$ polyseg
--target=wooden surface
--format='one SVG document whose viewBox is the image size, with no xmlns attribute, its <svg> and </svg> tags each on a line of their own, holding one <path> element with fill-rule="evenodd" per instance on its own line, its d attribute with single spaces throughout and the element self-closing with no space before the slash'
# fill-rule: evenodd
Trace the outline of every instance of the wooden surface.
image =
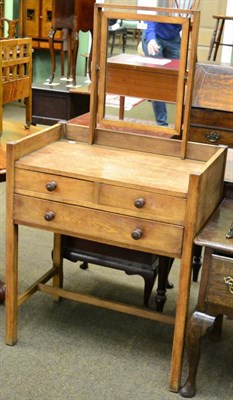
<svg viewBox="0 0 233 400">
<path fill-rule="evenodd" d="M 37 132 L 41 130 L 41 126 L 36 127 L 31 125 L 29 129 L 25 129 L 24 124 L 22 123 L 6 121 L 3 121 L 3 133 L 0 139 L 0 180 L 5 180 L 6 178 L 6 146 L 7 142 L 12 141 L 16 141 L 21 139 L 27 136 Z"/>
<path fill-rule="evenodd" d="M 200 63 L 196 65 L 195 80 L 194 90 L 193 91 L 192 106 L 195 107 L 213 110 L 227 111 L 233 113 L 232 89 L 233 85 L 233 67 L 223 65 L 211 64 L 206 64 Z"/>
</svg>

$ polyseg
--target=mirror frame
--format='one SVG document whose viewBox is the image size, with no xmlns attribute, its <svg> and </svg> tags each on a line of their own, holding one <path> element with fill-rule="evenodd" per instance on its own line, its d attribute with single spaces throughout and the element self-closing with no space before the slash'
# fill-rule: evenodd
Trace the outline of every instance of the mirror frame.
<svg viewBox="0 0 233 400">
<path fill-rule="evenodd" d="M 197 54 L 196 52 L 200 15 L 199 11 L 152 7 L 145 7 L 118 5 L 108 4 L 95 4 L 94 32 L 92 73 L 91 94 L 91 101 L 90 110 L 91 114 L 90 133 L 90 143 L 94 143 L 95 139 L 95 130 L 96 128 L 115 129 L 122 132 L 130 132 L 144 136 L 156 136 L 161 134 L 170 135 L 167 137 L 179 136 L 187 144 L 187 129 L 191 107 L 191 101 L 194 73 Z M 176 114 L 174 128 L 167 128 L 151 125 L 141 124 L 137 122 L 128 122 L 124 120 L 112 120 L 105 118 L 105 97 L 107 84 L 106 81 L 106 75 L 108 63 L 108 22 L 109 18 L 120 19 L 154 21 L 158 22 L 182 24 L 182 33 L 180 55 L 180 62 L 177 81 L 176 106 Z M 146 92 L 144 98 L 147 98 Z"/>
</svg>

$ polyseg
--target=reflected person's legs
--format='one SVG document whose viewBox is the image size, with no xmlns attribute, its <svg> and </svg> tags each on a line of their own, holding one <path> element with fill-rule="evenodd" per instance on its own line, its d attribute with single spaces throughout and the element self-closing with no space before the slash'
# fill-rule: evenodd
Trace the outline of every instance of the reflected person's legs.
<svg viewBox="0 0 233 400">
<path fill-rule="evenodd" d="M 166 105 L 164 102 L 158 101 L 152 101 L 152 106 L 155 117 L 156 122 L 158 126 L 168 126 L 167 117 L 167 110 Z M 142 35 L 142 46 L 144 53 L 147 57 L 151 55 L 148 54 L 147 44 L 146 41 L 145 32 L 143 32 Z M 159 58 L 163 57 L 163 49 L 161 45 L 160 50 L 153 58 Z"/>
<path fill-rule="evenodd" d="M 157 125 L 160 126 L 168 126 L 167 115 L 167 111 L 166 104 L 163 102 L 156 101 L 152 101 L 152 105 L 156 121 Z"/>
</svg>

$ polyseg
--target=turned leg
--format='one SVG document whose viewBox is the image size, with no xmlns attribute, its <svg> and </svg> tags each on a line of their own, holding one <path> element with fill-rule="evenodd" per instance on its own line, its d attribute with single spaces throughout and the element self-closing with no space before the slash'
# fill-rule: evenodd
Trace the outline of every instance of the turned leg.
<svg viewBox="0 0 233 400">
<path fill-rule="evenodd" d="M 218 51 L 221 40 L 221 38 L 224 26 L 225 20 L 226 19 L 222 19 L 218 35 L 215 44 L 216 42 L 215 49 L 213 59 L 213 61 L 215 61 L 217 56 Z"/>
<path fill-rule="evenodd" d="M 77 59 L 79 44 L 79 32 L 74 32 L 73 39 L 73 48 L 72 65 L 72 74 L 73 86 L 76 86 L 76 69 Z"/>
<path fill-rule="evenodd" d="M 202 247 L 197 245 L 194 245 L 193 250 L 193 266 L 192 264 L 193 272 L 193 281 L 196 282 L 198 281 L 198 277 L 200 269 L 202 265 L 201 252 L 202 254 Z"/>
<path fill-rule="evenodd" d="M 88 67 L 89 77 L 91 81 L 91 74 L 92 70 L 91 72 L 92 66 L 92 59 L 93 43 L 93 30 L 90 30 L 91 38 L 91 45 L 88 61 Z"/>
<path fill-rule="evenodd" d="M 218 20 L 217 18 L 216 23 L 212 36 L 209 50 L 208 59 L 209 61 L 211 57 L 211 56 L 214 46 L 217 32 L 219 23 L 219 18 Z"/>
<path fill-rule="evenodd" d="M 56 63 L 54 47 L 54 36 L 56 32 L 56 28 L 55 30 L 52 26 L 49 33 L 49 46 L 51 59 L 52 65 L 52 73 L 49 79 L 49 83 L 51 84 L 53 82 L 55 74 L 56 67 Z"/>
<path fill-rule="evenodd" d="M 68 31 L 67 38 L 67 79 L 69 80 L 70 76 L 71 78 L 71 74 L 72 56 L 72 30 L 69 29 Z"/>
<path fill-rule="evenodd" d="M 196 375 L 200 357 L 201 343 L 201 339 L 204 335 L 209 327 L 214 323 L 215 318 L 199 312 L 194 312 L 190 319 L 187 327 L 186 340 L 187 353 L 188 357 L 189 371 L 188 377 L 184 385 L 180 390 L 181 397 L 190 398 L 196 395 Z"/>
<path fill-rule="evenodd" d="M 5 283 L 2 281 L 0 281 L 0 303 L 4 303 L 5 299 Z"/>
<path fill-rule="evenodd" d="M 155 298 L 156 304 L 156 310 L 162 313 L 164 305 L 166 301 L 167 296 L 166 295 L 166 290 L 168 286 L 168 276 L 174 259 L 172 258 L 167 257 L 163 256 L 159 256 L 158 278 L 158 284 L 157 293 Z"/>
</svg>

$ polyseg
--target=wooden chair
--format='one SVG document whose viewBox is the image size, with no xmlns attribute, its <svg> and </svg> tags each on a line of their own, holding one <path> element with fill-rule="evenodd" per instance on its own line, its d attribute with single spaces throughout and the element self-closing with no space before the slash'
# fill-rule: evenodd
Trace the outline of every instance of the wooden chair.
<svg viewBox="0 0 233 400">
<path fill-rule="evenodd" d="M 208 56 L 208 61 L 209 59 L 210 61 L 213 50 L 214 50 L 213 61 L 215 61 L 217 57 L 218 50 L 220 45 L 223 46 L 229 46 L 233 47 L 233 44 L 221 43 L 223 31 L 224 29 L 225 21 L 233 21 L 233 16 L 227 16 L 213 15 L 213 18 L 217 20 L 216 21 L 211 40 L 210 45 Z"/>
<path fill-rule="evenodd" d="M 26 109 L 25 128 L 29 128 L 32 120 L 32 91 L 31 87 L 32 77 L 32 42 L 31 38 L 20 38 L 16 39 L 6 39 L 0 40 L 0 99 L 1 103 L 0 114 L 0 136 L 2 133 L 2 128 L 3 114 L 2 105 L 17 100 L 24 99 Z"/>
</svg>

